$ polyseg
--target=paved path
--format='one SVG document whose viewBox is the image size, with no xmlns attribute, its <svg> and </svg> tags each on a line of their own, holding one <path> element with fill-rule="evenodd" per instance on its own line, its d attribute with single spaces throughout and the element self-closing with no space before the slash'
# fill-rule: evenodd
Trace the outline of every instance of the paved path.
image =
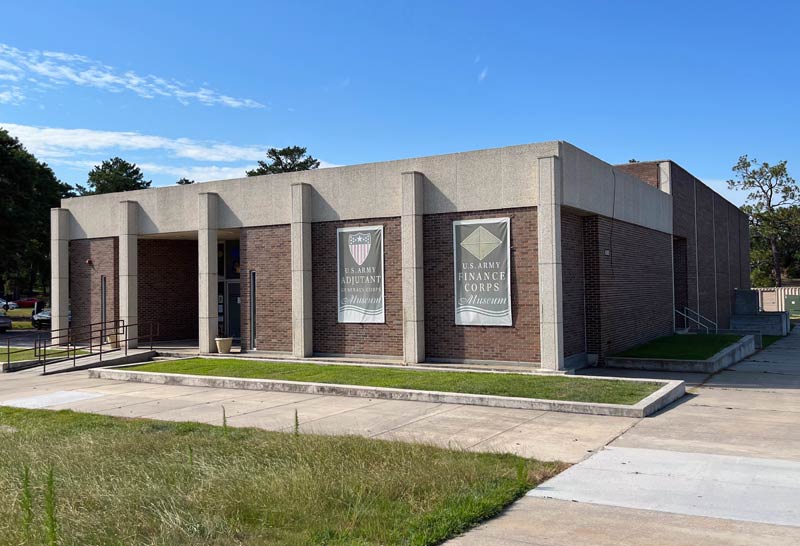
<svg viewBox="0 0 800 546">
<path fill-rule="evenodd" d="M 796 328 L 790 336 L 727 370 L 701 379 L 692 373 L 686 381 L 701 385 L 690 390 L 694 394 L 655 416 L 640 421 L 606 448 L 537 488 L 500 517 L 449 543 L 456 546 L 521 544 L 590 546 L 605 545 L 800 545 L 800 328 Z"/>
<path fill-rule="evenodd" d="M 223 405 L 229 426 L 256 427 L 271 430 L 292 430 L 296 410 L 302 431 L 326 434 L 353 434 L 385 439 L 422 442 L 477 451 L 503 451 L 544 460 L 581 461 L 637 423 L 636 419 L 460 405 L 282 393 L 130 383 L 88 378 L 84 371 L 40 377 L 36 371 L 0 375 L 0 405 L 72 410 L 127 417 L 139 417 L 175 421 L 190 421 L 221 424 Z"/>
</svg>

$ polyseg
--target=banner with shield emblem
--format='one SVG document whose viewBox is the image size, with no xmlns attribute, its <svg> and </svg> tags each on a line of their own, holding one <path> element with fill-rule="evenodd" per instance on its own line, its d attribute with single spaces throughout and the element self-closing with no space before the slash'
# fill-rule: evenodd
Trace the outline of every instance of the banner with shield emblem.
<svg viewBox="0 0 800 546">
<path fill-rule="evenodd" d="M 459 325 L 512 326 L 510 263 L 510 218 L 495 218 L 493 219 L 467 220 L 453 222 L 455 311 L 455 323 Z"/>
<path fill-rule="evenodd" d="M 338 315 L 338 323 L 385 323 L 384 296 L 384 263 L 383 226 L 367 226 L 342 228 L 337 229 Z"/>
</svg>

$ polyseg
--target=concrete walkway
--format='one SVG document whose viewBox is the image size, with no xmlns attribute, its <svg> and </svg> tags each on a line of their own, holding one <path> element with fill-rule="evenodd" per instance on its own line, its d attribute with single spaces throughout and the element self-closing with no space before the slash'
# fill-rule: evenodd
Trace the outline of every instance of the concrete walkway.
<svg viewBox="0 0 800 546">
<path fill-rule="evenodd" d="M 606 448 L 537 488 L 496 519 L 449 543 L 455 546 L 522 544 L 591 546 L 604 545 L 800 545 L 800 343 L 800 327 L 788 337 L 723 372 L 701 378 L 686 376 L 687 383 L 694 381 L 693 395 L 655 416 L 640 421 Z"/>
<path fill-rule="evenodd" d="M 637 419 L 461 405 L 238 390 L 130 383 L 88 378 L 84 371 L 42 377 L 37 370 L 0 375 L 0 405 L 35 408 L 62 409 L 127 417 L 138 417 L 174 421 L 190 421 L 221 425 L 224 405 L 228 425 L 287 431 L 293 429 L 296 410 L 302 432 L 328 434 L 352 434 L 391 440 L 414 441 L 470 450 L 510 452 L 543 460 L 581 461 L 634 425 Z"/>
</svg>

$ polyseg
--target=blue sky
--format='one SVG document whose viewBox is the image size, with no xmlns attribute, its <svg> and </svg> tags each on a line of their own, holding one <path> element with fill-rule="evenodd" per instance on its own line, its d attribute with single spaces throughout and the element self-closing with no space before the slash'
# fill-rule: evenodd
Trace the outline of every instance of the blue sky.
<svg viewBox="0 0 800 546">
<path fill-rule="evenodd" d="M 567 140 L 611 163 L 671 158 L 722 192 L 738 155 L 746 153 L 766 161 L 789 160 L 790 172 L 800 177 L 798 150 L 800 55 L 797 39 L 799 8 L 792 2 L 371 2 L 36 2 L 3 2 L 0 41 L 0 124 L 18 137 L 67 183 L 84 183 L 90 166 L 116 154 L 139 164 L 156 185 L 172 184 L 183 174 L 199 181 L 240 176 L 271 146 L 302 145 L 327 165 L 345 165 L 558 139 Z M 743 197 L 723 191 L 738 205 Z"/>
</svg>

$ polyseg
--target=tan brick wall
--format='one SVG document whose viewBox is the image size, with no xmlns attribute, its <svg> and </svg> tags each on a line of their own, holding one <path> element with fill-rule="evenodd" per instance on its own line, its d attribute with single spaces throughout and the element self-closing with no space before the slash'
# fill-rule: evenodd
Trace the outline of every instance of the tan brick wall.
<svg viewBox="0 0 800 546">
<path fill-rule="evenodd" d="M 100 322 L 102 314 L 101 293 L 101 278 L 106 276 L 106 321 L 119 319 L 118 306 L 119 297 L 118 284 L 118 241 L 116 237 L 105 238 L 74 240 L 69 242 L 70 284 L 70 308 L 72 316 L 71 324 L 73 328 Z M 88 328 L 82 329 L 75 333 L 80 337 L 88 336 Z M 86 261 L 91 260 L 91 265 Z"/>
<path fill-rule="evenodd" d="M 429 215 L 424 216 L 423 249 L 424 263 L 426 354 L 429 358 L 464 360 L 480 360 L 538 362 L 540 357 L 537 236 L 536 209 L 532 207 L 478 212 Z M 453 233 L 452 222 L 456 220 L 501 217 L 511 217 L 511 278 L 513 327 L 456 326 L 454 316 L 453 253 Z"/>
<path fill-rule="evenodd" d="M 198 242 L 193 240 L 170 240 L 138 239 L 138 297 L 139 335 L 145 341 L 150 332 L 150 323 L 158 333 L 157 340 L 175 340 L 198 339 Z"/>
<path fill-rule="evenodd" d="M 292 347 L 291 232 L 289 224 L 242 229 L 240 234 L 241 342 L 245 350 L 253 349 L 250 345 L 250 271 L 256 271 L 256 349 L 266 351 L 291 352 Z"/>
<path fill-rule="evenodd" d="M 314 353 L 359 355 L 384 355 L 401 357 L 403 352 L 402 311 L 402 281 L 401 276 L 402 244 L 399 218 L 375 218 L 356 221 L 312 223 L 312 237 L 313 349 Z M 341 227 L 384 225 L 385 324 L 338 324 L 337 297 L 337 275 L 336 230 Z"/>
<path fill-rule="evenodd" d="M 649 185 L 658 188 L 659 186 L 659 169 L 658 162 L 637 162 L 617 165 L 616 168 L 639 178 Z"/>
</svg>

